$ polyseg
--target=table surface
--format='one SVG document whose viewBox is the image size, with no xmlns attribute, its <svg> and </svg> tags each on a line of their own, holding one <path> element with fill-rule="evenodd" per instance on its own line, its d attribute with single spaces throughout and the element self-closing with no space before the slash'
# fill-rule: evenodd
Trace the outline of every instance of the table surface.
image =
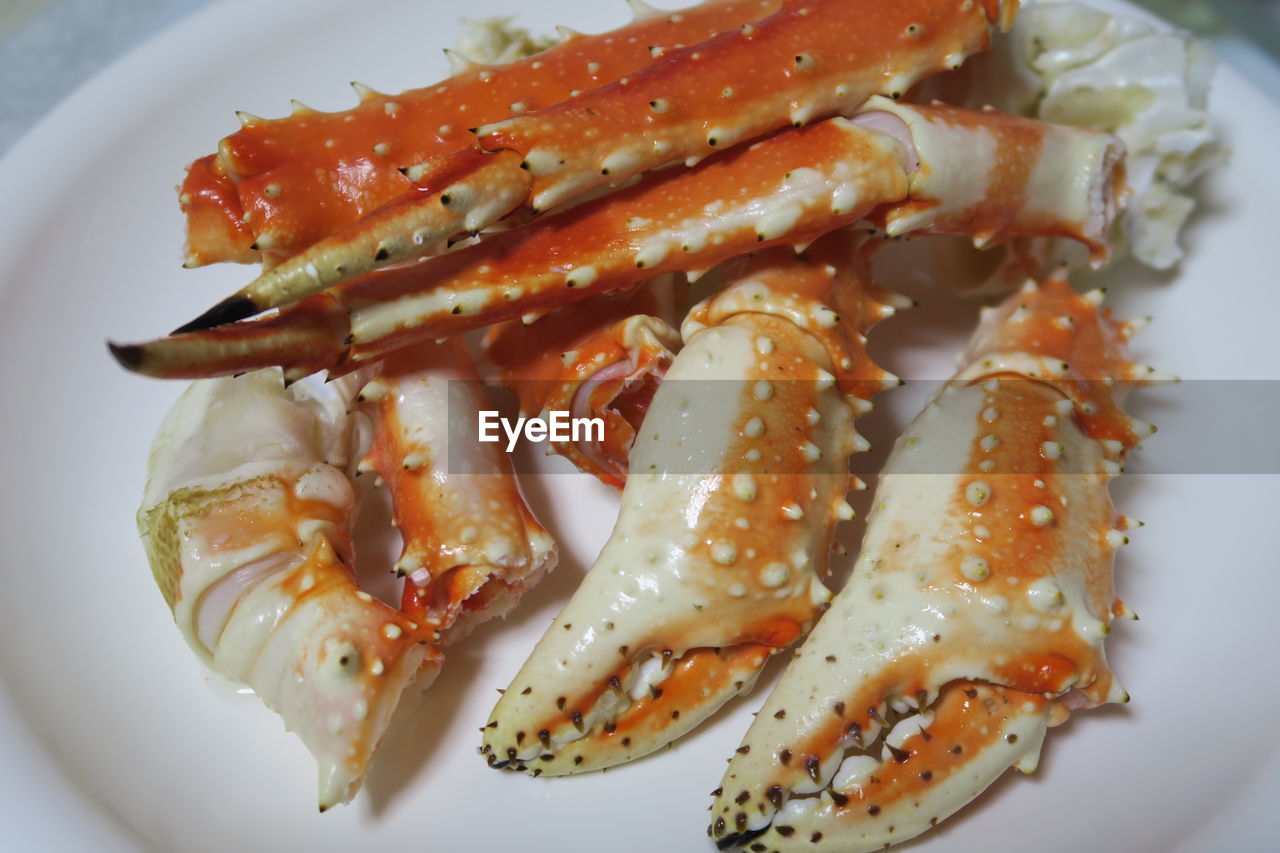
<svg viewBox="0 0 1280 853">
<path fill-rule="evenodd" d="M 186 16 L 215 1 L 205 0 L 5 0 L 0 5 L 0 156 L 9 150 L 25 132 L 66 96 L 114 60 Z M 1214 31 L 1210 36 L 1220 57 L 1280 100 L 1280 65 L 1272 56 L 1230 31 L 1231 22 L 1220 13 L 1221 9 L 1246 9 L 1252 20 L 1275 21 L 1276 26 L 1251 29 L 1269 38 L 1280 35 L 1280 4 L 1270 0 L 1235 0 L 1235 4 L 1206 3 L 1195 0 L 1146 0 L 1159 12 L 1176 17 L 1188 27 L 1200 24 Z"/>
</svg>

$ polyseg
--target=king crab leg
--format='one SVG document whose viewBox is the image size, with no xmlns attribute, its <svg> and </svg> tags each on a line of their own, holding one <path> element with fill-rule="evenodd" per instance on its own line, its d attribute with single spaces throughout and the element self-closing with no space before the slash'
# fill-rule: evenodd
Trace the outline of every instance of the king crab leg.
<svg viewBox="0 0 1280 853">
<path fill-rule="evenodd" d="M 1100 248 L 1117 201 L 1121 149 L 1113 136 L 987 112 L 969 113 L 942 106 L 910 106 L 875 98 L 852 121 L 840 118 L 778 134 L 684 172 L 658 173 L 625 190 L 487 238 L 476 245 L 408 267 L 371 274 L 306 300 L 272 317 L 183 334 L 140 345 L 112 347 L 117 359 L 132 370 L 160 377 L 201 376 L 240 371 L 265 364 L 283 364 L 291 377 L 325 369 L 339 372 L 412 341 L 446 337 L 498 321 L 548 310 L 591 294 L 626 287 L 656 273 L 702 270 L 754 248 L 806 243 L 835 228 L 872 216 L 892 233 L 966 233 L 988 242 L 1051 230 Z M 1049 169 L 1004 167 L 1020 158 L 1036 165 L 1052 157 L 1063 179 L 1048 180 Z M 961 148 L 946 144 L 959 138 L 974 144 Z"/>
<path fill-rule="evenodd" d="M 734 695 L 750 688 L 768 657 L 806 634 L 830 595 L 822 582 L 837 520 L 849 517 L 847 458 L 866 444 L 852 429 L 852 418 L 870 407 L 862 396 L 896 381 L 868 361 L 861 332 L 893 310 L 870 281 L 866 257 L 853 251 L 851 234 L 841 232 L 822 239 L 801 258 L 785 247 L 760 253 L 725 271 L 731 286 L 693 311 L 682 329 L 686 342 L 659 387 L 637 437 L 617 525 L 594 566 L 498 703 L 484 732 L 483 752 L 491 764 L 555 775 L 606 767 L 650 753 L 695 727 Z"/>
<path fill-rule="evenodd" d="M 381 363 L 359 393 L 360 407 L 370 414 L 373 424 L 373 441 L 358 470 L 377 473 L 391 492 L 395 521 L 405 541 L 395 570 L 406 578 L 401 609 L 431 631 L 433 642 L 449 643 L 468 633 L 476 624 L 509 611 L 556 563 L 556 543 L 534 517 L 520 491 L 509 459 L 496 444 L 482 444 L 458 424 L 475 424 L 478 411 L 488 405 L 473 365 L 460 339 L 437 344 L 429 342 L 400 350 Z"/>
<path fill-rule="evenodd" d="M 675 160 L 697 161 L 719 150 L 788 125 L 800 126 L 816 118 L 848 113 L 875 93 L 900 98 L 919 78 L 960 65 L 967 56 L 986 49 L 992 24 L 1011 17 L 1018 4 L 964 0 L 910 0 L 888 4 L 867 0 L 787 0 L 776 14 L 695 45 L 664 51 L 656 61 L 635 73 L 554 106 L 480 127 L 476 131 L 484 148 L 518 150 L 535 178 L 532 207 L 542 211 L 604 182 L 619 180 Z"/>
<path fill-rule="evenodd" d="M 241 113 L 242 128 L 221 140 L 217 154 L 196 160 L 181 189 L 188 226 L 188 266 L 224 261 L 252 261 L 260 252 L 283 261 L 408 193 L 435 161 L 476 145 L 469 128 L 560 102 L 644 67 L 660 48 L 699 43 L 717 34 L 769 16 L 779 9 L 779 0 L 709 0 L 693 7 L 667 12 L 633 2 L 634 20 L 621 28 L 595 36 L 562 29 L 561 43 L 530 57 L 502 65 L 483 65 L 448 52 L 456 73 L 437 85 L 389 95 L 353 83 L 361 102 L 353 109 L 327 114 L 298 105 L 291 116 L 270 120 Z"/>
<path fill-rule="evenodd" d="M 192 384 L 167 415 L 152 446 L 147 489 L 137 521 L 155 577 L 190 647 L 211 669 L 248 686 L 295 731 L 318 762 L 320 811 L 354 797 L 403 690 L 414 678 L 426 685 L 442 661 L 425 627 L 361 591 L 351 570 L 355 495 L 344 471 L 348 428 L 345 411 L 334 412 L 301 388 L 284 390 L 277 370 Z"/>
<path fill-rule="evenodd" d="M 642 71 L 563 103 L 477 129 L 483 149 L 519 155 L 520 165 L 534 178 L 530 206 L 536 212 L 677 160 L 692 164 L 718 149 L 815 118 L 853 110 L 873 94 L 900 94 L 922 75 L 960 64 L 969 54 L 986 48 L 992 22 L 1011 18 L 1017 2 L 958 0 L 913 0 L 887 5 L 871 0 L 786 0 L 778 11 L 763 20 L 663 56 Z M 329 278 L 301 254 L 181 328 L 189 331 L 241 319 L 328 287 Z M 414 245 L 405 238 L 379 241 L 363 235 L 364 223 L 357 224 L 307 249 L 335 260 L 330 269 L 346 268 L 352 277 L 371 266 L 393 263 L 393 250 Z M 472 217 L 472 230 L 484 228 L 512 210 L 491 202 Z M 529 176 L 514 171 L 516 158 L 504 158 L 514 165 L 489 181 L 516 191 Z M 450 232 L 426 232 L 421 225 L 414 233 L 427 246 L 447 238 Z M 441 204 L 450 194 L 446 188 L 440 195 Z"/>
<path fill-rule="evenodd" d="M 1105 489 L 1129 450 L 1152 429 L 1119 410 L 1122 394 L 1154 373 L 1129 361 L 1125 342 L 1133 327 L 1098 311 L 1101 293 L 1075 294 L 1062 276 L 1028 285 L 984 318 L 964 357 L 964 366 L 900 438 L 885 468 L 855 572 L 755 719 L 716 793 L 710 835 L 723 847 L 739 845 L 758 851 L 831 849 L 866 852 L 908 839 L 965 805 L 1011 764 L 1032 771 L 1046 727 L 1062 722 L 1072 709 L 1129 700 L 1106 664 L 1101 645 L 1114 617 L 1131 613 L 1114 595 L 1110 567 L 1132 521 L 1116 514 Z"/>
</svg>

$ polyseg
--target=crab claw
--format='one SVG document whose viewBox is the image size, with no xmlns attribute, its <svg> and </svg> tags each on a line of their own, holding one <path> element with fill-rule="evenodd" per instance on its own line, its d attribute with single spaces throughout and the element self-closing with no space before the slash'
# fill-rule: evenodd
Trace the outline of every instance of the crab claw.
<svg viewBox="0 0 1280 853">
<path fill-rule="evenodd" d="M 844 851 L 870 850 L 910 838 L 965 805 L 1010 764 L 1032 769 L 1045 728 L 1063 722 L 1072 710 L 1129 699 L 1108 668 L 1102 646 L 1115 617 L 1128 611 L 1114 594 L 1110 568 L 1128 523 L 1113 509 L 1106 486 L 1141 433 L 1116 399 L 1141 378 L 1127 359 L 1122 326 L 1099 311 L 1097 295 L 1076 295 L 1061 277 L 1026 287 L 984 318 L 970 345 L 960 377 L 945 385 L 897 443 L 882 476 L 860 556 L 851 577 L 765 704 L 731 762 L 713 808 L 711 834 L 722 846 L 747 845 L 756 850 L 810 849 L 823 841 Z"/>
<path fill-rule="evenodd" d="M 750 687 L 769 653 L 790 645 L 808 631 L 830 594 L 818 579 L 830 546 L 831 529 L 850 481 L 844 465 L 853 443 L 850 409 L 832 383 L 817 381 L 815 359 L 831 367 L 824 350 L 809 336 L 781 318 L 753 314 L 750 324 L 734 321 L 696 333 L 674 361 L 651 404 L 633 451 L 618 522 L 599 558 L 499 702 L 484 733 L 483 751 L 493 763 L 555 774 L 614 764 L 655 750 L 709 716 L 735 693 Z M 779 437 L 767 461 L 748 450 L 765 439 L 751 422 L 780 424 L 783 412 L 810 436 L 776 426 Z M 753 342 L 763 335 L 776 342 L 776 351 L 805 357 L 761 359 Z M 681 427 L 685 424 L 704 424 L 702 436 Z M 662 728 L 644 703 L 662 711 Z M 805 427 L 805 411 L 820 415 Z M 640 726 L 635 732 L 622 726 L 624 719 Z M 592 741 L 565 749 L 586 736 Z"/>
<path fill-rule="evenodd" d="M 838 844 L 841 851 L 876 850 L 920 835 L 978 795 L 1011 765 L 1029 774 L 1034 771 L 1050 717 L 1049 703 L 1043 696 L 979 682 L 958 681 L 948 685 L 929 709 L 907 708 L 902 714 L 888 707 L 882 717 L 880 736 L 865 742 L 848 735 L 831 744 L 843 758 L 829 782 L 817 792 L 787 799 L 766 828 L 753 830 L 746 811 L 736 811 L 732 818 L 716 817 L 711 830 L 722 849 L 738 845 L 757 851 L 821 850 Z M 771 788 L 766 795 L 782 801 L 782 790 Z M 726 788 L 735 799 L 750 791 L 738 792 Z"/>
<path fill-rule="evenodd" d="M 805 636 L 831 595 L 822 583 L 836 523 L 849 517 L 847 459 L 866 443 L 851 427 L 854 417 L 869 407 L 865 398 L 893 380 L 866 357 L 863 332 L 891 310 L 870 278 L 868 259 L 854 235 L 840 232 L 821 239 L 800 257 L 789 249 L 766 250 L 726 268 L 727 288 L 691 311 L 682 331 L 686 341 L 656 392 L 631 454 L 618 523 L 595 565 L 499 702 L 485 731 L 482 751 L 493 765 L 555 775 L 610 766 L 653 752 L 695 727 L 736 694 L 750 689 L 768 656 Z"/>
<path fill-rule="evenodd" d="M 651 646 L 635 656 L 623 645 L 612 653 L 617 663 L 599 678 L 581 684 L 582 690 L 573 692 L 579 681 L 564 678 L 563 673 L 535 672 L 526 666 L 487 725 L 481 751 L 491 767 L 527 771 L 537 775 L 561 775 L 604 768 L 647 755 L 696 727 L 735 695 L 750 690 L 768 657 L 779 649 L 772 643 L 745 642 L 727 647 L 699 647 L 678 655 L 672 650 Z M 527 719 L 534 724 L 510 732 L 503 719 Z M 782 638 L 796 633 L 789 625 L 780 625 Z M 555 713 L 546 713 L 550 694 L 554 694 Z"/>
</svg>

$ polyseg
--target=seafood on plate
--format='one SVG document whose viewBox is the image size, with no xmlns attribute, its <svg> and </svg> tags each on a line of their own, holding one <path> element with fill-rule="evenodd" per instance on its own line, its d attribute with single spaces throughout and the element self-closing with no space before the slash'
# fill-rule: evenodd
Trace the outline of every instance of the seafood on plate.
<svg viewBox="0 0 1280 853">
<path fill-rule="evenodd" d="M 853 233 L 837 232 L 821 239 L 800 256 L 785 246 L 739 260 L 725 270 L 726 289 L 693 310 L 682 329 L 684 343 L 654 395 L 630 456 L 618 522 L 596 562 L 500 700 L 484 730 L 482 751 L 490 765 L 556 775 L 606 767 L 652 752 L 693 728 L 754 682 L 767 658 L 807 634 L 831 594 L 822 583 L 837 521 L 850 516 L 848 456 L 866 446 L 851 425 L 874 392 L 897 381 L 869 361 L 862 332 L 893 311 L 893 299 L 870 282 L 867 256 Z"/>
<path fill-rule="evenodd" d="M 433 637 L 446 644 L 468 633 L 476 624 L 504 614 L 557 563 L 556 543 L 534 516 L 523 498 L 509 459 L 497 444 L 479 442 L 472 427 L 480 410 L 489 406 L 472 361 L 460 339 L 437 343 L 431 342 L 399 350 L 373 367 L 358 394 L 359 406 L 370 414 L 373 434 L 369 449 L 356 470 L 377 473 L 390 491 L 395 522 L 403 537 L 403 551 L 394 569 L 406 578 L 401 609 L 434 631 Z"/>
<path fill-rule="evenodd" d="M 367 281 L 391 288 L 409 272 L 447 280 L 450 270 L 480 278 L 456 300 L 448 283 L 427 285 L 448 302 L 444 313 L 472 328 L 549 311 L 582 296 L 625 287 L 662 270 L 655 252 L 690 254 L 669 270 L 700 270 L 750 249 L 812 240 L 882 203 L 905 200 L 910 153 L 897 138 L 842 119 L 782 133 L 753 148 L 731 144 L 854 108 L 873 93 L 899 95 L 917 80 L 986 47 L 992 24 L 1007 25 L 1015 3 L 925 0 L 887 7 L 860 1 L 713 3 L 672 14 L 645 11 L 623 32 L 597 37 L 568 36 L 550 52 L 499 69 L 459 65 L 455 79 L 417 94 L 387 97 L 362 89 L 359 108 L 331 116 L 298 105 L 288 119 L 269 122 L 242 115 L 243 129 L 190 168 L 180 201 L 188 214 L 189 263 L 262 258 L 269 268 L 254 284 L 159 347 L 113 347 L 121 362 L 155 375 L 199 377 L 243 373 L 257 363 L 280 363 L 287 383 L 320 369 L 352 374 L 341 388 L 365 387 L 363 409 L 374 417 L 375 441 L 362 467 L 376 469 L 391 485 L 407 544 L 397 567 L 409 577 L 401 615 L 361 593 L 342 561 L 326 564 L 367 619 L 392 618 L 382 639 L 405 642 L 395 684 L 401 689 L 416 670 L 438 666 L 436 642 L 514 596 L 550 563 L 550 545 L 525 511 L 503 516 L 525 533 L 475 541 L 452 504 L 433 488 L 439 460 L 420 446 L 440 433 L 404 422 L 440 391 L 415 371 L 429 343 L 465 329 L 412 316 L 396 317 L 369 341 L 358 341 L 342 297 L 317 290 Z M 142 517 L 144 536 L 161 582 L 189 639 L 221 670 L 255 685 L 264 674 L 218 663 L 217 650 L 239 648 L 238 619 L 297 562 L 298 552 L 339 555 L 349 562 L 351 488 L 308 442 L 306 385 L 268 391 L 270 373 L 195 385 L 161 431 Z M 229 512 L 251 528 L 321 510 L 295 498 L 319 477 L 327 483 L 326 527 L 302 523 L 304 534 L 263 536 L 231 559 L 205 560 L 205 517 L 223 519 L 218 503 L 189 505 L 193 489 L 231 489 L 236 501 L 259 468 L 230 452 L 183 462 L 188 444 L 164 436 L 260 408 L 281 423 L 252 436 L 221 427 L 201 443 L 235 439 L 235 450 L 252 458 L 277 455 L 280 496 Z M 710 212 L 729 226 L 733 244 L 694 207 L 673 206 L 648 233 L 629 210 L 663 211 L 687 191 L 703 206 L 722 188 L 716 169 L 694 168 L 668 188 L 662 174 L 594 203 L 522 226 L 520 208 L 540 210 L 677 159 L 693 164 L 712 154 L 732 166 L 724 178 L 743 184 L 737 211 Z M 342 709 L 363 718 L 366 735 L 341 774 L 325 770 L 322 803 L 345 800 L 356 788 L 398 689 L 378 694 L 377 714 L 357 700 Z M 301 700 L 262 691 L 328 768 L 336 760 L 322 730 L 354 731 L 331 714 L 321 722 Z M 507 230 L 484 235 L 479 244 L 429 261 L 363 276 L 371 270 L 435 251 L 449 238 L 483 229 L 513 212 Z M 568 267 L 540 255 L 560 242 L 556 230 L 576 226 L 579 239 L 567 242 L 582 260 Z M 276 305 L 283 308 L 273 319 L 202 329 Z M 556 131 L 585 116 L 601 119 L 572 141 Z M 510 253 L 501 274 L 522 284 L 495 288 L 487 268 Z M 496 94 L 467 121 L 459 115 L 485 91 Z M 286 478 L 310 466 L 324 473 L 296 485 Z M 224 610 L 200 617 L 196 602 L 220 602 Z M 451 551 L 431 522 L 466 546 Z M 525 554 L 511 570 L 489 571 L 514 554 Z M 284 592 L 280 612 L 303 612 Z M 302 654 L 288 643 L 271 643 L 277 653 Z M 529 89 L 509 101 L 502 86 Z M 628 110 L 642 116 L 639 138 Z M 356 296 L 376 309 L 379 297 Z M 226 470 L 202 469 L 221 459 Z M 542 264 L 542 280 L 527 265 Z"/>
<path fill-rule="evenodd" d="M 781 132 L 684 170 L 658 172 L 625 189 L 483 238 L 478 243 L 417 263 L 356 278 L 266 317 L 184 333 L 137 345 L 111 345 L 117 360 L 130 369 L 153 376 L 197 378 L 278 364 L 293 378 L 324 370 L 340 374 L 414 341 L 447 337 L 497 322 L 549 311 L 590 295 L 626 288 L 661 272 L 699 272 L 754 249 L 807 244 L 828 231 L 867 219 L 893 237 L 908 234 L 965 234 L 984 246 L 1030 235 L 1066 236 L 1083 242 L 1098 257 L 1106 256 L 1106 238 L 1123 190 L 1123 147 L 1110 135 L 987 111 L 969 111 L 942 105 L 908 105 L 875 96 L 854 115 Z"/>
<path fill-rule="evenodd" d="M 347 801 L 358 790 L 378 742 L 404 689 L 415 677 L 427 683 L 441 661 L 422 626 L 360 589 L 353 573 L 351 532 L 357 496 L 343 470 L 350 455 L 350 426 L 342 402 L 325 401 L 300 385 L 284 390 L 279 371 L 260 372 L 192 383 L 167 416 L 154 443 L 138 525 L 155 578 L 192 650 L 215 671 L 247 685 L 298 734 L 319 765 L 319 808 Z"/>
<path fill-rule="evenodd" d="M 485 69 L 414 99 L 420 106 L 445 96 L 446 112 L 410 134 L 409 151 L 398 164 L 408 172 L 400 195 L 353 206 L 347 200 L 364 196 L 348 184 L 353 174 L 392 173 L 390 142 L 368 142 L 366 127 L 399 126 L 400 102 L 374 103 L 343 114 L 298 116 L 246 136 L 307 140 L 302 147 L 334 141 L 334 151 L 317 168 L 289 141 L 282 142 L 283 164 L 268 154 L 266 164 L 272 172 L 293 169 L 302 173 L 300 193 L 318 181 L 323 202 L 313 209 L 340 213 L 293 248 L 288 258 L 180 330 L 192 331 L 241 319 L 423 252 L 464 229 L 475 233 L 521 207 L 540 212 L 657 167 L 682 161 L 689 164 L 778 129 L 852 111 L 873 94 L 900 97 L 922 77 L 952 67 L 988 46 L 992 24 L 1009 25 L 1018 4 L 1009 0 L 912 0 L 890 4 L 867 0 L 785 0 L 757 19 L 760 8 L 750 3 L 711 3 L 667 16 L 676 43 L 639 42 L 640 33 L 625 30 L 602 38 L 581 52 L 571 40 L 547 56 L 527 59 L 527 73 Z M 225 162 L 243 140 L 227 139 L 218 158 L 202 160 L 192 172 L 210 192 L 184 195 L 216 210 L 199 221 L 219 232 L 217 244 L 236 243 L 224 233 L 235 210 L 230 169 L 242 173 L 248 168 Z M 472 89 L 487 90 L 499 76 L 519 87 L 544 78 L 578 80 L 618 44 L 621 60 L 607 64 L 618 76 L 570 84 L 567 98 L 559 81 L 527 99 L 490 101 L 483 91 L 476 96 L 488 106 L 471 112 Z M 264 237 L 298 230 L 297 222 L 262 222 L 273 204 L 292 194 L 279 176 L 262 184 L 263 210 L 244 210 L 260 232 L 253 246 L 264 248 Z M 636 22 L 647 38 L 661 39 L 661 15 Z M 345 144 L 315 125 L 350 129 L 359 141 Z M 641 53 L 649 54 L 633 72 L 622 70 Z M 403 111 L 406 118 L 431 113 L 418 108 Z M 438 144 L 431 153 L 417 153 L 435 137 Z M 466 116 L 453 120 L 448 111 L 465 109 Z M 484 125 L 479 115 L 500 113 Z"/>
<path fill-rule="evenodd" d="M 281 120 L 241 115 L 242 127 L 189 167 L 180 200 L 188 222 L 188 264 L 262 261 L 260 276 L 167 338 L 110 348 L 123 367 L 149 376 L 198 379 L 161 426 L 139 522 L 156 577 L 189 643 L 214 669 L 249 685 L 297 731 L 320 765 L 322 808 L 352 797 L 402 690 L 438 671 L 446 645 L 511 605 L 556 562 L 555 543 L 530 512 L 499 444 L 481 444 L 471 427 L 486 398 L 461 335 L 481 329 L 479 373 L 516 394 L 523 416 L 592 415 L 605 421 L 604 438 L 556 443 L 552 449 L 622 493 L 618 524 L 593 567 L 491 713 L 480 750 L 491 766 L 554 776 L 617 765 L 669 744 L 751 686 L 770 657 L 810 636 L 735 755 L 713 806 L 710 834 L 723 848 L 864 850 L 906 840 L 960 808 L 1010 765 L 1033 768 L 1044 731 L 1075 709 L 1126 699 L 1100 649 L 1113 618 L 1130 614 L 1111 589 L 1110 561 L 1131 522 L 1113 511 L 1105 486 L 1146 429 L 1118 408 L 1126 389 L 1160 375 L 1130 363 L 1124 343 L 1137 324 L 1116 322 L 1055 274 L 986 314 L 957 375 L 899 441 L 889 461 L 853 579 L 834 601 L 824 581 L 836 523 L 850 517 L 848 457 L 866 446 L 852 424 L 895 379 L 868 359 L 865 332 L 903 302 L 874 284 L 868 261 L 880 237 L 956 236 L 970 252 L 1003 246 L 999 278 L 1042 272 L 1064 242 L 1095 265 L 1108 258 L 1118 216 L 1138 257 L 1163 266 L 1179 253 L 1160 221 L 1176 230 L 1188 208 L 1176 191 L 1214 157 L 1196 94 L 1179 107 L 1177 85 L 1203 84 L 1203 57 L 1187 46 L 1176 86 L 1136 60 L 1143 45 L 1176 55 L 1176 44 L 1137 27 L 1044 3 L 1032 16 L 1038 39 L 1016 32 L 973 74 L 959 67 L 1014 23 L 1014 0 L 712 0 L 671 13 L 635 2 L 635 21 L 600 36 L 565 32 L 552 48 L 508 63 L 482 64 L 451 53 L 454 75 L 438 85 L 387 96 L 359 85 L 355 109 L 325 114 L 299 104 Z M 353 571 L 351 468 L 387 484 L 405 546 L 393 569 L 406 579 L 398 610 L 361 591 Z M 1012 43 L 1047 84 L 1038 102 L 981 98 Z M 675 328 L 669 285 L 714 270 L 717 288 Z M 1154 102 L 1116 82 L 1136 67 Z M 1142 198 L 1146 219 L 1122 211 L 1127 198 Z M 327 371 L 329 389 L 298 380 Z M 1125 141 L 1146 158 L 1126 167 Z"/>
<path fill-rule="evenodd" d="M 249 686 L 298 733 L 319 764 L 321 810 L 354 797 L 401 694 L 412 680 L 427 685 L 444 659 L 438 648 L 486 618 L 502 614 L 555 563 L 555 544 L 529 512 L 503 453 L 452 427 L 477 409 L 479 389 L 471 363 L 458 342 L 409 348 L 356 376 L 347 377 L 318 392 L 305 382 L 286 388 L 277 369 L 197 382 L 186 391 L 163 422 L 153 448 L 138 525 L 158 584 L 193 650 L 215 671 Z M 361 430 L 347 409 L 357 392 L 371 418 L 372 443 L 358 466 L 386 478 L 405 545 L 397 569 L 408 578 L 400 611 L 362 591 L 352 568 L 356 493 L 347 474 Z"/>
<path fill-rule="evenodd" d="M 691 729 L 739 692 L 750 688 L 768 656 L 806 636 L 829 593 L 820 580 L 844 500 L 848 456 L 859 447 L 850 422 L 885 379 L 866 359 L 864 331 L 877 314 L 858 300 L 876 298 L 865 258 L 850 256 L 847 233 L 834 232 L 798 255 L 784 244 L 728 269 L 729 286 L 690 314 L 681 330 L 686 342 L 659 388 L 635 442 L 618 523 L 591 571 L 495 708 L 482 748 L 491 764 L 553 774 L 606 766 L 650 753 Z M 984 245 L 1034 233 L 1073 234 L 1084 240 L 1107 232 L 1118 201 L 1120 146 L 1108 137 L 980 112 L 907 106 L 875 99 L 859 117 L 878 139 L 900 142 L 902 201 L 870 206 L 865 215 L 890 235 L 917 231 L 967 234 Z M 785 578 L 773 593 L 761 586 L 766 565 Z M 1093 237 L 1094 251 L 1105 255 L 1105 243 Z M 761 351 L 750 338 L 768 340 Z"/>
<path fill-rule="evenodd" d="M 742 846 L 754 851 L 822 850 L 869 851 L 912 838 L 964 806 L 1011 765 L 1032 772 L 1047 727 L 1063 722 L 1071 711 L 1129 699 L 1107 665 L 1102 646 L 1114 619 L 1132 612 L 1114 593 L 1111 565 L 1133 522 L 1114 510 L 1106 484 L 1121 471 L 1126 453 L 1154 429 L 1120 411 L 1125 391 L 1160 375 L 1129 360 L 1126 341 L 1137 324 L 1116 321 L 1100 309 L 1101 291 L 1078 295 L 1060 274 L 1039 285 L 1029 283 L 984 317 L 961 361 L 964 366 L 901 436 L 885 466 L 854 574 L 790 665 L 748 731 L 715 794 L 709 833 L 722 847 Z"/>
</svg>

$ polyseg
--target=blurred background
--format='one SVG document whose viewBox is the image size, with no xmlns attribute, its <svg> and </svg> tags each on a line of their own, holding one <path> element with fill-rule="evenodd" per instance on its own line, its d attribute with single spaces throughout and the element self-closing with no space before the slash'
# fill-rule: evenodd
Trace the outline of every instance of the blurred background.
<svg viewBox="0 0 1280 853">
<path fill-rule="evenodd" d="M 73 90 L 111 62 L 176 21 L 210 4 L 214 0 L 0 0 L 0 155 L 7 151 L 29 128 Z M 1167 19 L 1212 41 L 1221 60 L 1237 69 L 1273 98 L 1280 100 L 1280 0 L 1143 0 L 1141 4 Z M 679 0 L 656 0 L 659 6 L 685 5 Z"/>
</svg>

